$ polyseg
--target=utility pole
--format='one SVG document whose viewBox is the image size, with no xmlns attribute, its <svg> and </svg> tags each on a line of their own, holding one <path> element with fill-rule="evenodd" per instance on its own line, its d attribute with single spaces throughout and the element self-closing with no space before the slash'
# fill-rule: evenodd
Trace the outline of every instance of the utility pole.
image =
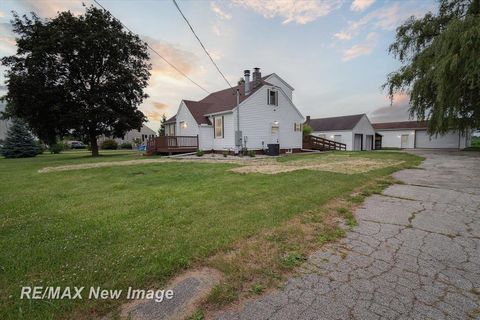
<svg viewBox="0 0 480 320">
<path fill-rule="evenodd" d="M 235 133 L 235 143 L 236 147 L 240 148 L 242 144 L 242 134 L 240 130 L 240 114 L 239 110 L 240 96 L 239 88 L 237 88 L 236 93 L 237 117 L 237 129 Z"/>
</svg>

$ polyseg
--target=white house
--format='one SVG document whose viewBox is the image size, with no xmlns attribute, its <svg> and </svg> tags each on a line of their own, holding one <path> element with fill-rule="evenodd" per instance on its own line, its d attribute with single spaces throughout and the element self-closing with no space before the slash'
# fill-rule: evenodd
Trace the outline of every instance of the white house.
<svg viewBox="0 0 480 320">
<path fill-rule="evenodd" d="M 311 119 L 308 116 L 306 122 L 313 130 L 312 135 L 346 144 L 346 151 L 374 150 L 375 146 L 374 141 L 375 135 L 375 131 L 368 118 L 365 114 L 359 114 L 357 115 L 352 115 L 335 117 Z"/>
<path fill-rule="evenodd" d="M 207 151 L 234 151 L 243 148 L 259 151 L 266 150 L 269 144 L 279 145 L 280 152 L 296 152 L 302 149 L 302 125 L 304 118 L 292 101 L 292 95 L 294 88 L 274 73 L 262 78 L 259 68 L 254 68 L 252 81 L 250 81 L 250 70 L 244 70 L 245 83 L 210 94 L 200 101 L 182 100 L 175 116 L 165 121 L 165 129 L 166 135 L 171 137 L 198 136 L 198 148 Z"/>
<path fill-rule="evenodd" d="M 156 136 L 156 132 L 144 124 L 139 130 L 136 129 L 128 131 L 123 137 L 119 138 L 114 138 L 103 136 L 99 137 L 98 142 L 100 143 L 105 140 L 108 139 L 112 139 L 116 141 L 119 145 L 123 143 L 133 143 L 135 139 L 136 140 L 141 141 L 141 143 L 143 143 L 150 139 L 155 137 Z"/>
<path fill-rule="evenodd" d="M 465 134 L 461 134 L 457 131 L 452 130 L 443 135 L 436 135 L 430 136 L 427 132 L 427 121 L 403 121 L 401 122 L 376 123 L 372 124 L 378 134 L 381 135 L 381 148 L 404 148 L 408 149 L 421 148 L 438 148 L 461 149 L 471 146 L 471 132 Z"/>
</svg>

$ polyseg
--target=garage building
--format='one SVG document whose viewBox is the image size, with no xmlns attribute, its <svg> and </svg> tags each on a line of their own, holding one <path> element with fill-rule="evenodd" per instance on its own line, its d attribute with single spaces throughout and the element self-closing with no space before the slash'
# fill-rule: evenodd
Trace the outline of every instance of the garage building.
<svg viewBox="0 0 480 320">
<path fill-rule="evenodd" d="M 307 115 L 307 119 L 306 123 L 313 129 L 312 135 L 346 144 L 346 150 L 352 151 L 369 150 L 373 150 L 375 147 L 375 131 L 367 116 L 364 114 L 358 114 L 356 115 L 352 115 L 336 117 L 311 119 Z"/>
<path fill-rule="evenodd" d="M 379 141 L 382 148 L 420 149 L 463 149 L 470 146 L 471 142 L 471 133 L 462 134 L 457 131 L 452 130 L 443 135 L 436 135 L 430 136 L 427 132 L 427 121 L 403 121 L 401 122 L 373 123 L 372 125 L 376 132 Z"/>
</svg>

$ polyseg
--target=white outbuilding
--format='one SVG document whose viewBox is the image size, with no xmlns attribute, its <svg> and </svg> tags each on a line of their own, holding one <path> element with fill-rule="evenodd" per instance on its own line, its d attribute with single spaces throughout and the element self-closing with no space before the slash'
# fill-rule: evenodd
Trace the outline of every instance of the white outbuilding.
<svg viewBox="0 0 480 320">
<path fill-rule="evenodd" d="M 454 130 L 452 130 L 443 135 L 434 135 L 430 136 L 427 132 L 427 121 L 403 121 L 401 122 L 374 123 L 373 126 L 376 131 L 377 135 L 381 141 L 381 148 L 421 149 L 463 149 L 471 145 L 471 132 L 464 134 Z"/>
<path fill-rule="evenodd" d="M 353 115 L 335 117 L 311 119 L 308 116 L 306 122 L 313 130 L 312 135 L 346 144 L 346 151 L 352 151 L 371 150 L 375 149 L 375 145 L 374 141 L 375 137 L 375 131 L 367 116 L 364 114 L 359 114 Z"/>
</svg>

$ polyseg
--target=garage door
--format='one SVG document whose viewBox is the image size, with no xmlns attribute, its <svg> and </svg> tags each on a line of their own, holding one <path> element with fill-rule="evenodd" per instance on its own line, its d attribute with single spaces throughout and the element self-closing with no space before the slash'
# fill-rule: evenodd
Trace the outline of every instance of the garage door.
<svg viewBox="0 0 480 320">
<path fill-rule="evenodd" d="M 363 135 L 361 134 L 354 134 L 354 141 L 353 150 L 356 151 L 361 151 L 363 146 Z"/>
<path fill-rule="evenodd" d="M 434 135 L 430 137 L 426 130 L 417 130 L 415 133 L 415 148 L 458 148 L 459 140 L 458 133 L 448 133 L 444 135 L 440 135 L 436 136 Z"/>
</svg>

